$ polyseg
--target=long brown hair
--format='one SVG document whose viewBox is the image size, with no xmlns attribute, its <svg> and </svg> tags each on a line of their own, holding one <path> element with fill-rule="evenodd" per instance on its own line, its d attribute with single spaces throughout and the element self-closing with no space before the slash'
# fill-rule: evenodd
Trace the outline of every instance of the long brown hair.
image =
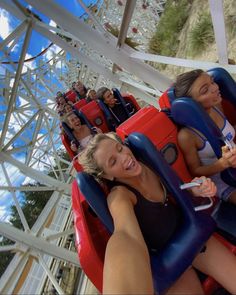
<svg viewBox="0 0 236 295">
<path fill-rule="evenodd" d="M 191 96 L 191 89 L 194 82 L 204 71 L 200 69 L 196 69 L 179 75 L 178 77 L 177 75 L 176 81 L 174 84 L 174 88 L 175 94 L 177 98 L 185 96 Z"/>
</svg>

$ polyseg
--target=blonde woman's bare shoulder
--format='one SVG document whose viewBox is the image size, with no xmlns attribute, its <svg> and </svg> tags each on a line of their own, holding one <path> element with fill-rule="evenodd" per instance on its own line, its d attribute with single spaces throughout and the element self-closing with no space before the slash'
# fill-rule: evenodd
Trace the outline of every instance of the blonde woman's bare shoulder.
<svg viewBox="0 0 236 295">
<path fill-rule="evenodd" d="M 115 186 L 114 186 L 110 192 L 107 199 L 108 203 L 108 205 L 112 203 L 119 203 L 120 205 L 120 202 L 129 202 L 130 204 L 130 200 L 131 201 L 133 205 L 136 201 L 136 198 L 133 192 L 129 190 L 126 186 L 119 185 Z"/>
</svg>

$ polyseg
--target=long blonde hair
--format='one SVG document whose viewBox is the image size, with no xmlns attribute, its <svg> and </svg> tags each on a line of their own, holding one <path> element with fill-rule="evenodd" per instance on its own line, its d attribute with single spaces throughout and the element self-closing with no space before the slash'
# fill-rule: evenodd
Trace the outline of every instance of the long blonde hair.
<svg viewBox="0 0 236 295">
<path fill-rule="evenodd" d="M 97 134 L 91 139 L 86 147 L 80 154 L 78 158 L 78 160 L 85 172 L 95 177 L 97 181 L 101 182 L 103 173 L 103 171 L 101 167 L 99 167 L 94 158 L 94 154 L 96 151 L 100 142 L 107 139 L 111 139 L 116 141 L 122 143 L 121 139 L 117 135 L 115 132 L 110 132 L 105 134 L 103 133 Z"/>
</svg>

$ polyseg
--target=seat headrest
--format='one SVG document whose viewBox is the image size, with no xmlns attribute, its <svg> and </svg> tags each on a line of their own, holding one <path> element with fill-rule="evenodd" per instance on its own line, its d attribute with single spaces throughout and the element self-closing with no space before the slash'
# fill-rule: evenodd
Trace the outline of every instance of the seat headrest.
<svg viewBox="0 0 236 295">
<path fill-rule="evenodd" d="M 167 93 L 169 100 L 169 101 L 171 105 L 176 98 L 174 88 L 172 85 L 167 91 Z"/>
<path fill-rule="evenodd" d="M 120 93 L 120 92 L 117 88 L 113 88 L 112 90 L 115 98 L 121 103 L 123 107 L 125 112 L 126 112 L 127 118 L 128 118 L 132 115 L 130 115 L 128 110 L 126 106 L 126 102 L 125 100 Z"/>
<path fill-rule="evenodd" d="M 106 200 L 106 196 L 105 193 L 94 177 L 84 172 L 79 172 L 76 177 L 80 190 L 91 207 L 109 231 L 111 234 L 114 230 L 114 227 L 112 218 L 109 211 Z"/>
<path fill-rule="evenodd" d="M 115 131 L 118 126 L 118 125 L 114 120 L 106 104 L 100 99 L 98 99 L 98 104 L 102 111 L 103 111 L 104 115 L 104 116 L 106 120 L 107 125 L 110 131 Z"/>
<path fill-rule="evenodd" d="M 193 99 L 189 97 L 182 97 L 184 98 L 179 98 L 173 101 L 171 108 L 171 114 L 174 121 L 178 124 L 189 127 L 194 128 L 199 131 L 207 138 L 211 145 L 217 157 L 221 157 L 221 148 L 224 144 L 224 139 L 221 131 L 218 127 L 210 117 L 201 105 Z"/>
</svg>

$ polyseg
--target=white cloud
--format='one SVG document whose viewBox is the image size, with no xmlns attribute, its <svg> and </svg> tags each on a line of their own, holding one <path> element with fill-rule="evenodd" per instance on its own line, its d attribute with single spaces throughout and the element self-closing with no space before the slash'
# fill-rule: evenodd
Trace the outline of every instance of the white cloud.
<svg viewBox="0 0 236 295">
<path fill-rule="evenodd" d="M 25 62 L 23 66 L 22 73 L 25 73 L 26 72 L 28 68 L 33 70 L 34 69 L 37 67 L 36 60 L 31 60 L 33 61 Z M 25 60 L 32 58 L 32 55 L 28 53 L 26 53 Z"/>
<path fill-rule="evenodd" d="M 49 26 L 56 27 L 57 27 L 57 24 L 52 20 L 50 20 L 49 25 Z"/>
<path fill-rule="evenodd" d="M 61 48 L 55 44 L 49 48 L 44 55 L 44 59 L 47 61 L 52 59 L 60 50 L 61 52 Z M 51 62 L 52 64 L 52 61 Z"/>
<path fill-rule="evenodd" d="M 0 9 L 0 36 L 3 40 L 4 39 L 11 33 L 13 29 L 10 25 L 10 17 L 9 13 L 5 10 L 4 9 Z"/>
<path fill-rule="evenodd" d="M 9 210 L 8 206 L 0 206 L 0 221 L 3 222 L 9 222 L 9 220 L 11 216 L 9 214 Z"/>
<path fill-rule="evenodd" d="M 20 106 L 22 107 L 29 104 L 29 102 L 23 98 L 19 96 Z"/>
</svg>

